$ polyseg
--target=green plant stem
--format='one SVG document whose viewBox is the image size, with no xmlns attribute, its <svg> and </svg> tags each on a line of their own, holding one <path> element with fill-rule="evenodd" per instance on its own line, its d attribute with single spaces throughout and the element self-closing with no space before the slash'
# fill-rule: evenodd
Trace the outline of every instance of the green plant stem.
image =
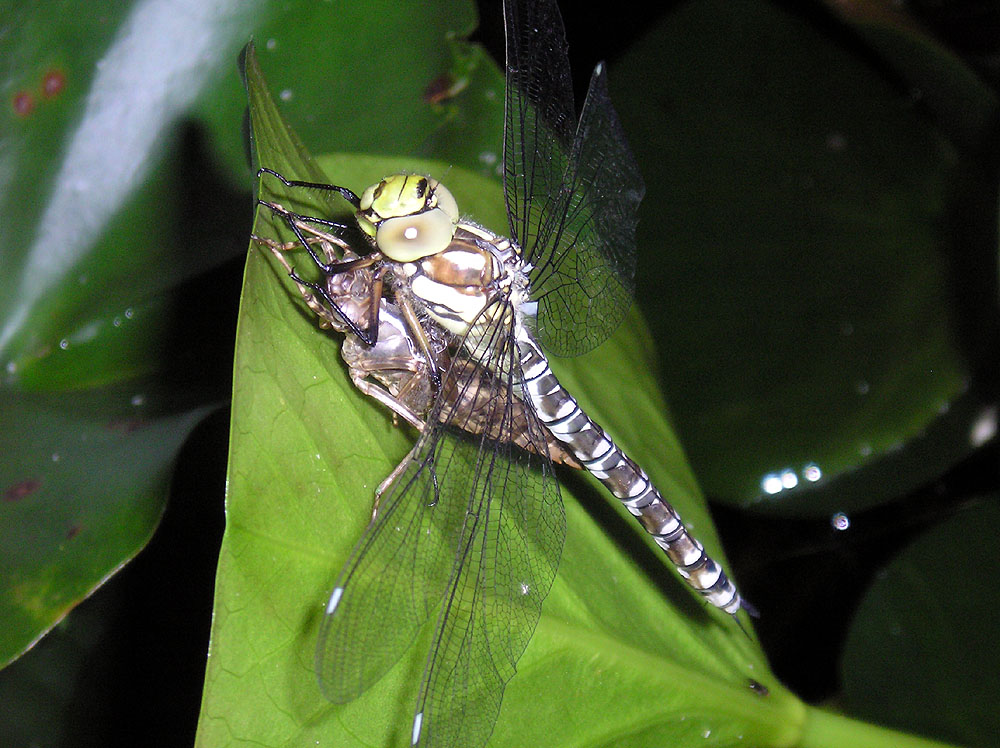
<svg viewBox="0 0 1000 748">
<path fill-rule="evenodd" d="M 798 748 L 844 748 L 848 746 L 863 746 L 867 748 L 954 748 L 953 744 L 944 743 L 860 721 L 828 711 L 816 708 L 809 708 Z"/>
</svg>

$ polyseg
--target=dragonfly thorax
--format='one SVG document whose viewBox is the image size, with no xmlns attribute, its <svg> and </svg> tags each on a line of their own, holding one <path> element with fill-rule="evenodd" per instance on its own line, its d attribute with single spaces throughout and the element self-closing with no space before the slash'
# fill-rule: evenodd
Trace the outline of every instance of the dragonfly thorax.
<svg viewBox="0 0 1000 748">
<path fill-rule="evenodd" d="M 510 285 L 508 270 L 494 243 L 497 238 L 481 227 L 462 222 L 458 225 L 452 241 L 442 251 L 416 261 L 399 264 L 397 276 L 401 274 L 414 298 L 440 326 L 457 335 L 466 335 L 473 326 L 481 326 L 493 318 L 487 311 L 498 293 L 504 293 Z"/>
<path fill-rule="evenodd" d="M 457 203 L 451 193 L 438 181 L 426 176 L 397 174 L 387 177 L 364 191 L 360 198 L 357 219 L 362 230 L 374 239 L 378 250 L 393 270 L 392 274 L 406 289 L 406 293 L 438 324 L 450 333 L 471 338 L 466 342 L 475 343 L 477 329 L 484 329 L 510 310 L 510 304 L 495 304 L 499 295 L 510 298 L 512 290 L 527 289 L 527 281 L 518 270 L 522 265 L 518 251 L 510 241 L 472 223 L 459 220 Z"/>
<path fill-rule="evenodd" d="M 361 229 L 373 239 L 380 252 L 387 258 L 395 262 L 409 262 L 441 252 L 451 243 L 458 221 L 458 208 L 455 199 L 447 189 L 436 180 L 424 176 L 396 174 L 388 177 L 365 190 L 361 195 L 356 216 Z"/>
</svg>

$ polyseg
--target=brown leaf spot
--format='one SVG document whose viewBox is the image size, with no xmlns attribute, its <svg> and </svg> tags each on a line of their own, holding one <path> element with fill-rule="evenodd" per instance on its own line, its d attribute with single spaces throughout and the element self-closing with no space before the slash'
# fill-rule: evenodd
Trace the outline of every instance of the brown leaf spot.
<svg viewBox="0 0 1000 748">
<path fill-rule="evenodd" d="M 126 434 L 130 434 L 144 428 L 147 424 L 145 420 L 140 418 L 133 419 L 124 419 L 108 422 L 105 427 L 107 430 Z"/>
<path fill-rule="evenodd" d="M 456 96 L 464 90 L 468 84 L 468 78 L 460 78 L 456 79 L 453 75 L 446 73 L 433 79 L 425 88 L 423 93 L 423 97 L 425 101 L 431 104 L 436 104 Z"/>
<path fill-rule="evenodd" d="M 3 502 L 16 502 L 36 492 L 41 487 L 41 481 L 37 479 L 31 478 L 11 485 L 7 487 L 3 494 Z"/>
<path fill-rule="evenodd" d="M 43 78 L 42 85 L 42 93 L 47 98 L 52 98 L 60 94 L 65 87 L 66 81 L 65 74 L 60 70 L 54 69 L 46 72 Z"/>
<path fill-rule="evenodd" d="M 35 99 L 29 92 L 21 91 L 14 95 L 12 102 L 13 109 L 18 116 L 22 117 L 26 117 L 30 115 L 34 109 L 35 105 Z"/>
</svg>

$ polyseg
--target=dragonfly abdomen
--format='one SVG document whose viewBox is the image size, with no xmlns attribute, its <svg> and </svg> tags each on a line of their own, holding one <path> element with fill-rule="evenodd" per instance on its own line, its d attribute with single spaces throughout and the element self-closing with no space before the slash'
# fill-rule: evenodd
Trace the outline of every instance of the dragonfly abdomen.
<svg viewBox="0 0 1000 748">
<path fill-rule="evenodd" d="M 690 535 L 676 511 L 661 495 L 644 471 L 616 445 L 600 426 L 581 409 L 573 396 L 561 385 L 549 366 L 546 358 L 528 333 L 517 336 L 525 399 L 530 400 L 539 418 L 552 435 L 566 446 L 583 467 L 604 484 L 638 520 L 675 566 L 682 578 L 711 604 L 731 614 L 736 614 L 743 605 L 741 596 L 720 565 L 709 556 L 700 542 Z"/>
</svg>

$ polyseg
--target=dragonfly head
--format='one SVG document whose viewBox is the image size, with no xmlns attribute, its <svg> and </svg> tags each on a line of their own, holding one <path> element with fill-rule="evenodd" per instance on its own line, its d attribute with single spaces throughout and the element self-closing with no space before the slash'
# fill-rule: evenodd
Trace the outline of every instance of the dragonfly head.
<svg viewBox="0 0 1000 748">
<path fill-rule="evenodd" d="M 361 229 L 374 238 L 380 251 L 391 260 L 398 262 L 410 262 L 439 253 L 451 244 L 459 217 L 457 204 L 451 193 L 436 180 L 418 175 L 394 174 L 367 189 L 361 195 L 357 218 Z"/>
</svg>

